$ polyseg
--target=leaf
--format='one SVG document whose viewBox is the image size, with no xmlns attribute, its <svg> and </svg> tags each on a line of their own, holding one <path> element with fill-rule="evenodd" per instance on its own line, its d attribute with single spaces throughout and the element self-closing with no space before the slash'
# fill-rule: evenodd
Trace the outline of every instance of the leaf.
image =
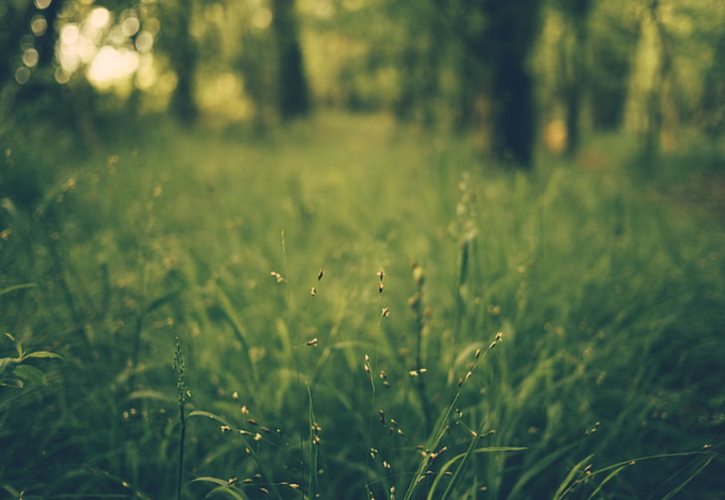
<svg viewBox="0 0 725 500">
<path fill-rule="evenodd" d="M 6 331 L 5 336 L 9 338 L 14 345 L 18 354 L 18 356 L 22 361 L 23 355 L 23 350 L 21 344 L 17 341 L 13 335 L 7 332 Z"/>
<path fill-rule="evenodd" d="M 22 361 L 18 358 L 11 358 L 8 357 L 4 358 L 0 358 L 0 375 L 4 373 L 6 369 L 13 365 L 16 365 Z"/>
<path fill-rule="evenodd" d="M 308 464 L 309 468 L 308 477 L 308 496 L 312 499 L 316 498 L 317 477 L 318 447 L 314 441 L 316 420 L 313 403 L 313 399 L 309 384 L 306 385 L 308 397 L 308 418 L 310 430 L 309 438 L 310 438 Z"/>
<path fill-rule="evenodd" d="M 12 495 L 16 497 L 16 498 L 20 498 L 23 494 L 20 492 L 11 485 L 9 484 L 3 484 L 3 488 Z"/>
<path fill-rule="evenodd" d="M 14 291 L 37 287 L 37 284 L 33 283 L 23 283 L 19 284 L 15 284 L 0 290 L 0 296 L 10 293 L 14 292 Z"/>
<path fill-rule="evenodd" d="M 15 370 L 15 375 L 19 378 L 26 382 L 36 385 L 45 385 L 45 376 L 43 372 L 37 368 L 29 365 L 19 365 Z"/>
<path fill-rule="evenodd" d="M 713 453 L 703 461 L 700 465 L 692 474 L 673 489 L 665 496 L 664 495 L 663 500 L 669 500 L 675 496 L 688 484 L 698 475 L 716 458 L 716 454 Z"/>
<path fill-rule="evenodd" d="M 161 307 L 172 300 L 179 294 L 181 290 L 175 290 L 154 300 L 148 304 L 144 311 L 144 314 L 148 314 Z"/>
<path fill-rule="evenodd" d="M 428 493 L 427 499 L 431 500 L 435 498 L 434 493 L 449 468 L 457 462 L 467 457 L 472 453 L 480 454 L 485 453 L 508 452 L 524 451 L 528 448 L 521 447 L 490 446 L 492 447 L 484 447 L 462 453 L 457 455 L 444 464 L 438 472 Z M 455 477 L 450 480 L 453 484 Z M 471 442 L 475 444 L 476 438 Z M 449 483 L 449 488 L 446 489 L 452 488 Z M 461 470 L 460 466 L 458 470 Z"/>
<path fill-rule="evenodd" d="M 140 391 L 135 391 L 129 394 L 128 398 L 129 400 L 140 399 L 144 399 L 155 400 L 170 403 L 174 403 L 177 399 L 173 396 L 168 395 L 159 391 L 151 390 L 138 390 Z"/>
<path fill-rule="evenodd" d="M 223 313 L 235 336 L 242 346 L 242 349 L 251 372 L 251 378 L 250 383 L 256 386 L 259 382 L 259 377 L 255 363 L 250 354 L 251 350 L 247 337 L 247 333 L 230 300 L 227 294 L 218 284 L 215 288 L 217 303 Z"/>
<path fill-rule="evenodd" d="M 204 498 L 211 498 L 221 492 L 227 494 L 233 498 L 240 499 L 244 499 L 249 498 L 244 496 L 237 490 L 232 490 L 227 486 L 218 486 L 210 491 Z"/>
<path fill-rule="evenodd" d="M 269 484 L 275 497 L 280 499 L 282 498 L 272 478 L 272 474 L 260 460 L 256 453 L 252 449 L 251 455 L 259 467 L 263 476 L 268 479 Z M 230 425 L 226 420 L 210 412 L 202 410 L 195 410 L 188 414 L 187 418 L 200 417 L 208 418 L 215 421 L 233 428 L 235 426 Z M 244 442 L 247 447 L 249 447 L 247 440 L 243 436 L 239 435 L 239 438 Z"/>
<path fill-rule="evenodd" d="M 224 425 L 230 425 L 225 419 L 210 412 L 202 410 L 195 410 L 188 414 L 187 418 L 198 417 L 204 417 L 218 422 Z"/>
<path fill-rule="evenodd" d="M 527 467 L 526 471 L 522 474 L 511 491 L 509 496 L 512 498 L 517 498 L 523 488 L 531 479 L 544 470 L 557 460 L 563 455 L 567 453 L 579 444 L 575 442 L 562 447 L 547 455 L 533 464 Z"/>
<path fill-rule="evenodd" d="M 46 351 L 35 351 L 24 356 L 25 359 L 35 358 L 42 359 L 49 359 L 47 358 L 56 359 L 63 359 L 61 355 L 52 352 Z"/>
<path fill-rule="evenodd" d="M 0 386 L 9 387 L 18 389 L 22 389 L 24 386 L 24 384 L 22 380 L 17 378 L 5 378 L 7 379 L 0 380 Z"/>
<path fill-rule="evenodd" d="M 237 500 L 247 500 L 248 498 L 244 493 L 231 485 L 225 480 L 208 476 L 204 476 L 193 479 L 190 483 L 197 482 L 207 482 L 218 485 L 218 487 L 213 489 L 206 497 L 208 498 L 217 491 L 221 491 L 228 494 L 233 498 Z"/>
<path fill-rule="evenodd" d="M 565 478 L 553 496 L 553 500 L 558 500 L 565 497 L 568 492 L 569 487 L 577 473 L 585 463 L 592 459 L 593 455 L 588 455 L 574 466 Z"/>
<path fill-rule="evenodd" d="M 623 465 L 613 470 L 610 474 L 608 474 L 601 482 L 591 494 L 588 498 L 591 499 L 595 498 L 598 493 L 603 489 L 604 485 L 612 479 L 623 470 L 628 466 Z"/>
</svg>

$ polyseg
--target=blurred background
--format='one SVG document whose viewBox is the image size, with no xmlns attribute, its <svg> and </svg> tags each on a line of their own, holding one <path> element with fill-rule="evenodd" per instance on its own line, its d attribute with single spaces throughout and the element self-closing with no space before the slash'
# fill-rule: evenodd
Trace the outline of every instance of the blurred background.
<svg viewBox="0 0 725 500">
<path fill-rule="evenodd" d="M 643 157 L 650 163 L 659 155 L 720 139 L 725 125 L 725 6 L 716 0 L 621 0 L 421 1 L 353 0 L 117 0 L 3 0 L 0 4 L 0 80 L 3 129 L 17 125 L 41 123 L 72 129 L 83 144 L 92 146 L 114 130 L 114 120 L 169 114 L 185 124 L 243 124 L 259 132 L 318 110 L 383 111 L 426 128 L 474 134 L 482 149 L 519 166 L 530 166 L 537 144 L 553 152 L 575 155 L 585 136 L 619 130 L 637 138 Z"/>
<path fill-rule="evenodd" d="M 225 494 L 233 498 L 445 498 L 616 498 L 722 498 L 724 485 L 725 381 L 725 1 L 714 0 L 0 0 L 0 335 L 0 421 L 0 497 L 27 498 L 195 498 Z"/>
</svg>

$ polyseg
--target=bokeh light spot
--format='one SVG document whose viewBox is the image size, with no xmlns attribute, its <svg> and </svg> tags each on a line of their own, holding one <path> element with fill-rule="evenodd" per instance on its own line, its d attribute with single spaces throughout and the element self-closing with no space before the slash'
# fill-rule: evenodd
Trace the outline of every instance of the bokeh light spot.
<svg viewBox="0 0 725 500">
<path fill-rule="evenodd" d="M 138 17 L 128 17 L 123 21 L 121 30 L 126 37 L 131 37 L 139 31 L 140 27 L 140 23 Z"/>
<path fill-rule="evenodd" d="M 123 48 L 119 49 L 107 45 L 102 47 L 93 59 L 89 67 L 87 75 L 92 82 L 100 86 L 106 86 L 116 80 L 125 78 L 131 75 L 137 70 L 139 63 L 139 56 L 137 52 Z"/>
<path fill-rule="evenodd" d="M 102 29 L 107 26 L 111 19 L 111 15 L 108 9 L 102 7 L 98 7 L 93 9 L 90 14 L 88 18 L 89 24 L 94 28 L 98 29 Z"/>
<path fill-rule="evenodd" d="M 61 67 L 57 67 L 55 71 L 54 76 L 56 81 L 60 84 L 67 84 L 70 79 L 70 75 L 66 72 Z"/>
<path fill-rule="evenodd" d="M 271 25 L 272 19 L 272 13 L 269 9 L 263 8 L 258 10 L 253 14 L 252 21 L 253 26 L 259 29 L 265 29 Z"/>
<path fill-rule="evenodd" d="M 154 41 L 153 35 L 147 31 L 141 31 L 137 37 L 136 36 L 135 45 L 136 49 L 141 53 L 148 53 L 152 49 Z"/>
<path fill-rule="evenodd" d="M 75 44 L 78 40 L 79 36 L 79 29 L 77 25 L 73 24 L 66 24 L 61 31 L 61 42 L 64 44 L 71 45 Z"/>
<path fill-rule="evenodd" d="M 39 60 L 39 55 L 38 51 L 34 48 L 29 48 L 23 52 L 22 59 L 24 65 L 31 68 L 37 65 Z"/>
<path fill-rule="evenodd" d="M 40 36 L 44 35 L 47 29 L 47 23 L 46 19 L 42 16 L 38 15 L 33 18 L 31 22 L 31 30 L 36 37 L 40 37 Z"/>
<path fill-rule="evenodd" d="M 17 69 L 15 73 L 15 79 L 17 83 L 22 85 L 28 82 L 30 78 L 31 74 L 31 70 L 26 66 L 22 66 Z"/>
</svg>

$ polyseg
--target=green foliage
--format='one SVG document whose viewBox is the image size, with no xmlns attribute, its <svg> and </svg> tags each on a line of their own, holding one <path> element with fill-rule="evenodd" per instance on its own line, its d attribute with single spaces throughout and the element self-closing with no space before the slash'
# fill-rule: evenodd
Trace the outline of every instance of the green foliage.
<svg viewBox="0 0 725 500">
<path fill-rule="evenodd" d="M 499 170 L 483 162 L 470 140 L 397 127 L 387 116 L 322 115 L 249 143 L 211 129 L 181 130 L 163 120 L 133 141 L 118 140 L 83 162 L 58 165 L 59 181 L 43 196 L 44 216 L 11 217 L 0 245 L 0 275 L 1 328 L 24 340 L 5 342 L 1 375 L 23 380 L 24 388 L 0 387 L 0 485 L 16 496 L 111 495 L 156 498 L 220 496 L 255 499 L 267 491 L 273 497 L 374 498 L 475 497 L 484 489 L 494 498 L 670 495 L 682 490 L 701 499 L 718 491 L 723 419 L 721 315 L 725 304 L 722 222 L 658 190 L 638 184 L 625 174 L 626 139 L 616 137 L 585 144 L 581 165 L 545 159 L 530 176 Z M 168 362 L 175 351 L 177 372 L 171 377 Z"/>
<path fill-rule="evenodd" d="M 63 359 L 60 355 L 52 352 L 42 351 L 25 352 L 21 343 L 16 340 L 14 336 L 9 333 L 5 333 L 6 338 L 12 342 L 15 348 L 17 355 L 16 357 L 6 357 L 0 358 L 0 386 L 22 389 L 28 384 L 41 385 L 45 383 L 43 371 L 25 362 L 31 359 Z M 0 296 L 9 291 L 20 289 L 21 286 L 9 287 L 0 292 Z"/>
</svg>

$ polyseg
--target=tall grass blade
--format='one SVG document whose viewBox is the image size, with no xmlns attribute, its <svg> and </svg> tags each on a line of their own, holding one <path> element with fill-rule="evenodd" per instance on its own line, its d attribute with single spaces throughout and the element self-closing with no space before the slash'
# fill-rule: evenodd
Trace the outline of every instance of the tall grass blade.
<svg viewBox="0 0 725 500">
<path fill-rule="evenodd" d="M 570 471 L 560 485 L 553 496 L 553 500 L 559 500 L 565 497 L 568 493 L 579 470 L 588 462 L 592 459 L 594 455 L 590 454 L 576 464 Z"/>
</svg>

